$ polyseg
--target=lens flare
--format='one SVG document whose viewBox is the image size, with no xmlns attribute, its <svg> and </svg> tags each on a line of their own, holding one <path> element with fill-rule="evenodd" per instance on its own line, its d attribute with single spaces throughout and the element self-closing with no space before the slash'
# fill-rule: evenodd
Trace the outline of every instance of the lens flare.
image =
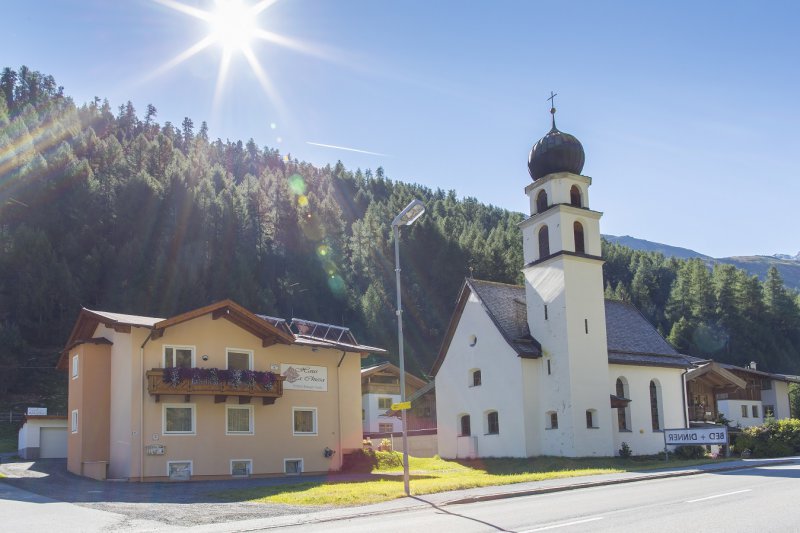
<svg viewBox="0 0 800 533">
<path fill-rule="evenodd" d="M 300 207 L 304 207 L 308 206 L 308 198 L 304 195 L 300 195 L 297 200 L 297 202 Z"/>
<path fill-rule="evenodd" d="M 293 194 L 300 196 L 301 195 L 305 195 L 307 187 L 303 178 L 299 174 L 295 174 L 288 178 L 289 185 L 288 183 L 289 189 Z"/>
<path fill-rule="evenodd" d="M 318 255 L 324 258 L 325 257 L 330 253 L 330 248 L 326 245 L 320 245 L 317 249 L 317 251 Z"/>
</svg>

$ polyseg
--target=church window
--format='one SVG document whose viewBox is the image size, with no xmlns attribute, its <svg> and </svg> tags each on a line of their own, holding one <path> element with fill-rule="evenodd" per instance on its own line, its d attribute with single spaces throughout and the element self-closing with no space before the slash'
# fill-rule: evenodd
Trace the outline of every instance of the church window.
<svg viewBox="0 0 800 533">
<path fill-rule="evenodd" d="M 630 431 L 630 426 L 629 422 L 630 416 L 630 412 L 629 407 L 617 407 L 618 429 L 620 431 Z M 622 378 L 617 378 L 616 382 L 615 393 L 616 397 L 627 399 L 627 382 Z"/>
<path fill-rule="evenodd" d="M 585 333 L 588 334 L 588 318 L 586 318 L 585 321 Z"/>
<path fill-rule="evenodd" d="M 482 375 L 480 369 L 472 369 L 471 374 L 470 387 L 476 387 L 482 385 Z"/>
<path fill-rule="evenodd" d="M 583 227 L 580 222 L 575 221 L 573 225 L 574 229 L 575 253 L 585 253 L 584 232 Z"/>
<path fill-rule="evenodd" d="M 471 436 L 471 431 L 470 416 L 465 414 L 466 415 L 461 415 L 460 420 L 460 436 Z"/>
<path fill-rule="evenodd" d="M 570 190 L 570 205 L 577 207 L 582 207 L 582 201 L 580 189 L 575 185 L 573 185 Z"/>
<path fill-rule="evenodd" d="M 547 371 L 548 375 L 551 375 L 551 362 L 548 358 L 547 363 Z"/>
<path fill-rule="evenodd" d="M 544 316 L 545 320 L 548 320 L 548 309 L 547 305 L 544 305 Z"/>
<path fill-rule="evenodd" d="M 558 419 L 557 412 L 551 411 L 546 413 L 547 429 L 558 429 Z"/>
<path fill-rule="evenodd" d="M 594 409 L 587 409 L 586 412 L 586 428 L 598 428 L 597 421 L 597 411 Z"/>
<path fill-rule="evenodd" d="M 659 387 L 655 381 L 651 381 L 649 385 L 652 427 L 653 431 L 660 431 L 662 428 L 662 420 L 661 411 L 660 392 Z"/>
<path fill-rule="evenodd" d="M 469 345 L 470 347 L 474 347 L 477 343 L 477 336 L 473 334 L 469 336 Z"/>
<path fill-rule="evenodd" d="M 487 426 L 487 431 L 486 433 L 490 435 L 499 434 L 499 417 L 497 411 L 489 411 L 486 416 Z"/>
<path fill-rule="evenodd" d="M 548 201 L 547 194 L 545 190 L 541 190 L 537 195 L 536 202 L 536 210 L 538 214 L 544 211 L 548 208 Z"/>
<path fill-rule="evenodd" d="M 550 255 L 549 240 L 549 233 L 547 225 L 543 225 L 540 229 L 538 233 L 539 251 L 539 259 L 543 259 Z"/>
</svg>

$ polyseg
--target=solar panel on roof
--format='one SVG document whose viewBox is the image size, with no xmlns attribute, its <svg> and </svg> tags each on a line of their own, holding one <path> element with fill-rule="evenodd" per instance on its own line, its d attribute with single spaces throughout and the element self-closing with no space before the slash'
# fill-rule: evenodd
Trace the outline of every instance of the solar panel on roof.
<svg viewBox="0 0 800 533">
<path fill-rule="evenodd" d="M 306 336 L 317 339 L 336 342 L 342 342 L 350 344 L 357 344 L 356 340 L 348 328 L 324 323 L 316 322 L 308 320 L 293 318 L 291 322 L 291 329 L 297 334 Z"/>
</svg>

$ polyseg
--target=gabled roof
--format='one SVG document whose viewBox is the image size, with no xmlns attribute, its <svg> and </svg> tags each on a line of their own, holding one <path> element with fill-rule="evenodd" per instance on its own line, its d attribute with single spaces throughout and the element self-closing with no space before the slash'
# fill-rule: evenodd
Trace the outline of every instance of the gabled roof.
<svg viewBox="0 0 800 533">
<path fill-rule="evenodd" d="M 96 339 L 91 337 L 100 323 L 118 332 L 129 333 L 132 327 L 139 327 L 151 330 L 151 338 L 159 338 L 167 328 L 211 313 L 213 319 L 223 318 L 261 339 L 264 347 L 277 343 L 286 344 L 295 344 L 317 348 L 330 348 L 348 352 L 365 353 L 387 353 L 384 349 L 355 343 L 345 342 L 294 334 L 285 320 L 265 315 L 257 315 L 231 300 L 227 299 L 165 319 L 161 318 L 99 311 L 82 308 L 63 351 L 56 366 L 60 369 L 67 369 L 66 353 L 77 345 L 90 342 L 97 343 L 103 341 L 110 343 L 107 339 Z M 332 326 L 347 331 L 346 341 L 356 341 L 347 328 Z"/>
<path fill-rule="evenodd" d="M 448 350 L 457 326 L 460 320 L 470 294 L 475 294 L 489 317 L 508 344 L 520 357 L 529 358 L 541 357 L 541 345 L 530 333 L 527 321 L 527 307 L 525 303 L 525 287 L 501 283 L 478 280 L 467 278 L 462 286 L 456 305 L 456 309 L 451 317 L 448 328 L 437 358 L 432 368 L 431 374 L 435 375 L 441 365 Z"/>
<path fill-rule="evenodd" d="M 361 369 L 361 376 L 362 380 L 378 373 L 387 373 L 395 375 L 399 377 L 400 375 L 400 368 L 389 362 L 385 362 L 378 365 Z M 407 372 L 406 373 L 406 384 L 416 388 L 420 388 L 425 386 L 429 383 Z"/>
<path fill-rule="evenodd" d="M 521 357 L 541 357 L 541 345 L 530 333 L 527 318 L 527 306 L 524 286 L 471 279 L 467 279 L 462 288 L 444 340 L 432 369 L 432 375 L 436 374 L 444 359 L 470 293 L 477 296 L 488 315 L 510 346 Z M 636 307 L 627 302 L 605 300 L 608 357 L 609 363 L 645 366 L 688 368 L 693 366 L 689 357 L 679 353 L 666 341 Z"/>
</svg>

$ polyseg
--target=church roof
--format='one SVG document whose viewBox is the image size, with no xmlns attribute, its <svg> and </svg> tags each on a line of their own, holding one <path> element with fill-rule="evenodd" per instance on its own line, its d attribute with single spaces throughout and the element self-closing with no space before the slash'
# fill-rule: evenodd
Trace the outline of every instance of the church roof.
<svg viewBox="0 0 800 533">
<path fill-rule="evenodd" d="M 541 356 L 541 345 L 530 333 L 527 318 L 527 310 L 525 290 L 523 286 L 471 279 L 466 279 L 438 357 L 432 369 L 434 376 L 442 363 L 470 292 L 476 294 L 487 314 L 512 348 L 521 357 L 535 358 Z M 622 301 L 605 300 L 608 359 L 611 364 L 687 368 L 693 366 L 690 358 L 677 352 L 659 333 L 634 305 Z"/>
</svg>

